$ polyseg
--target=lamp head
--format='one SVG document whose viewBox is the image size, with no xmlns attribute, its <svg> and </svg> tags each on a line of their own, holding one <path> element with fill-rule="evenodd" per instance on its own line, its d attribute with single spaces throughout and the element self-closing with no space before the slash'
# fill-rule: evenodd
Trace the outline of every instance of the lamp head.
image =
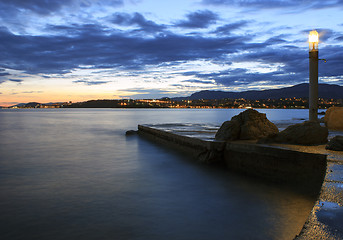
<svg viewBox="0 0 343 240">
<path fill-rule="evenodd" d="M 309 33 L 309 50 L 312 51 L 318 51 L 319 34 L 318 33 L 316 30 L 314 30 Z"/>
</svg>

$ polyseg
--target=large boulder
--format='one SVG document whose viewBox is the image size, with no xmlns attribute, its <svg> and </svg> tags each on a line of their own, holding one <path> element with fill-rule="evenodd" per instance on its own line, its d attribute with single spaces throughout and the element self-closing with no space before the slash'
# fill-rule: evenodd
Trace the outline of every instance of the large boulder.
<svg viewBox="0 0 343 240">
<path fill-rule="evenodd" d="M 326 149 L 337 151 L 343 151 L 343 136 L 336 136 L 330 140 L 326 146 Z"/>
<path fill-rule="evenodd" d="M 261 139 L 260 143 L 284 143 L 304 145 L 314 145 L 323 144 L 327 142 L 328 133 L 328 129 L 326 127 L 322 127 L 319 122 L 308 121 L 290 126 L 284 130 L 277 134 L 269 136 L 263 139 Z"/>
<path fill-rule="evenodd" d="M 254 140 L 259 139 L 265 137 L 269 135 L 278 133 L 278 128 L 271 122 L 266 118 L 266 114 L 260 113 L 257 110 L 249 109 L 235 116 L 229 121 L 224 122 L 216 134 L 215 139 L 224 141 L 231 140 Z"/>
<path fill-rule="evenodd" d="M 324 119 L 324 122 L 326 127 L 331 130 L 338 130 L 343 131 L 343 107 L 330 107 L 326 112 Z"/>
<path fill-rule="evenodd" d="M 232 121 L 225 121 L 221 126 L 217 132 L 215 136 L 215 139 L 218 140 L 226 140 L 224 141 L 231 140 L 235 140 L 239 139 L 240 133 L 241 124 L 240 121 L 234 120 L 230 120 Z"/>
</svg>

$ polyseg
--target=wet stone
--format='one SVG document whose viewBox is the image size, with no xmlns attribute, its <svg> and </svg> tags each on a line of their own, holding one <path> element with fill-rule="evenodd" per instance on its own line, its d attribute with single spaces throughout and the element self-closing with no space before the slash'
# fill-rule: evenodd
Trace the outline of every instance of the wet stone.
<svg viewBox="0 0 343 240">
<path fill-rule="evenodd" d="M 326 179 L 328 181 L 333 181 L 342 182 L 343 185 L 343 165 L 341 164 L 328 163 Z"/>
<path fill-rule="evenodd" d="M 343 207 L 338 205 L 337 203 L 331 202 L 319 202 L 320 208 L 316 213 L 318 221 L 326 225 L 331 231 L 335 233 L 336 236 L 340 236 L 343 237 L 343 223 L 342 225 L 343 219 Z"/>
</svg>

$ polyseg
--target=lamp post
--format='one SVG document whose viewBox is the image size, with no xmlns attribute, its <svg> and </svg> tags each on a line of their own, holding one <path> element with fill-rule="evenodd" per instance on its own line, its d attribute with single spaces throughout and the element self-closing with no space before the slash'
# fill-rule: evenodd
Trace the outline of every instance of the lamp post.
<svg viewBox="0 0 343 240">
<path fill-rule="evenodd" d="M 318 31 L 314 30 L 310 32 L 309 37 L 309 121 L 318 121 L 317 113 L 318 111 L 318 44 L 319 40 Z"/>
</svg>

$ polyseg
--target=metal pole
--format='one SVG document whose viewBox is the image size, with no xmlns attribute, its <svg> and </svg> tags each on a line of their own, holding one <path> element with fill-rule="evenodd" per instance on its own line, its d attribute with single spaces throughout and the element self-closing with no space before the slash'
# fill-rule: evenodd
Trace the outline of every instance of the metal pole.
<svg viewBox="0 0 343 240">
<path fill-rule="evenodd" d="M 318 111 L 318 49 L 312 48 L 309 52 L 309 121 L 318 121 L 317 113 Z"/>
</svg>

